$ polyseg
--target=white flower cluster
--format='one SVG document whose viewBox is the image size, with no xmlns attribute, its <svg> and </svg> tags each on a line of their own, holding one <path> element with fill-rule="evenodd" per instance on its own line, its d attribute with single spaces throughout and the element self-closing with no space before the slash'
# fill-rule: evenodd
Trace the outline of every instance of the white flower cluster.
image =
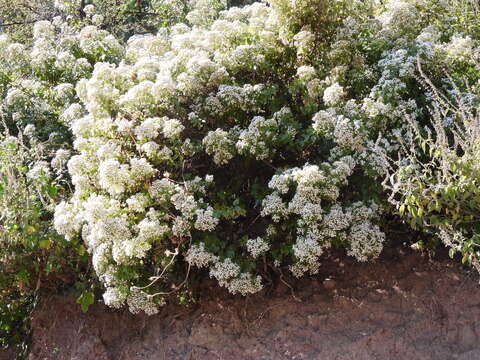
<svg viewBox="0 0 480 360">
<path fill-rule="evenodd" d="M 354 257 L 359 261 L 366 261 L 378 257 L 382 249 L 385 239 L 385 235 L 378 226 L 371 222 L 378 216 L 378 206 L 373 203 L 366 205 L 361 202 L 357 202 L 344 209 L 338 204 L 333 205 L 328 212 L 324 214 L 322 221 L 315 225 L 309 224 L 307 227 L 299 228 L 297 240 L 293 248 L 297 262 L 290 267 L 295 276 L 300 277 L 306 272 L 313 273 L 318 272 L 320 263 L 318 258 L 322 255 L 325 249 L 330 247 L 332 243 L 337 242 L 342 243 L 349 249 L 347 254 Z"/>
<path fill-rule="evenodd" d="M 55 154 L 54 158 L 52 159 L 51 164 L 52 168 L 59 170 L 63 169 L 66 165 L 68 160 L 69 159 L 71 154 L 70 150 L 62 149 L 58 149 Z"/>
<path fill-rule="evenodd" d="M 345 95 L 345 92 L 342 86 L 337 83 L 332 84 L 332 85 L 325 89 L 324 93 L 323 98 L 324 103 L 328 106 L 334 106 L 339 104 L 342 99 Z"/>
<path fill-rule="evenodd" d="M 31 124 L 29 124 L 24 128 L 23 133 L 24 135 L 28 137 L 33 137 L 35 135 L 35 131 L 36 131 L 35 125 Z"/>
<path fill-rule="evenodd" d="M 223 165 L 227 163 L 234 157 L 235 151 L 235 143 L 231 140 L 230 135 L 228 132 L 219 128 L 214 131 L 210 131 L 203 139 L 203 145 L 205 146 L 205 150 L 208 155 L 213 155 L 214 162 L 218 165 Z"/>
<path fill-rule="evenodd" d="M 225 0 L 220 1 L 216 0 L 192 0 L 193 10 L 187 14 L 187 20 L 192 24 L 199 26 L 205 25 L 211 22 L 217 15 L 220 10 L 226 8 L 227 4 Z"/>
<path fill-rule="evenodd" d="M 218 261 L 218 257 L 209 252 L 205 250 L 205 245 L 203 242 L 198 244 L 194 244 L 190 247 L 185 256 L 186 261 L 190 264 L 199 268 L 202 268 L 207 266 Z"/>
<path fill-rule="evenodd" d="M 383 244 L 385 240 L 385 234 L 379 230 L 378 226 L 372 224 L 368 222 L 363 222 L 352 226 L 349 233 L 349 242 L 350 248 L 347 254 L 354 257 L 359 261 L 366 261 L 370 259 L 378 257 L 383 248 Z"/>
<path fill-rule="evenodd" d="M 292 114 L 290 108 L 284 107 L 273 115 L 272 119 L 266 119 L 261 116 L 255 116 L 250 123 L 248 129 L 241 131 L 236 146 L 240 154 L 249 154 L 260 160 L 265 160 L 272 156 L 275 150 L 275 146 L 278 142 L 281 135 L 287 135 L 291 141 L 295 137 L 296 131 L 294 127 L 290 126 L 290 122 Z"/>
<path fill-rule="evenodd" d="M 345 184 L 348 176 L 353 172 L 355 163 L 352 157 L 344 157 L 330 164 L 325 162 L 321 167 L 307 164 L 303 169 L 294 168 L 274 176 L 268 186 L 275 191 L 264 199 L 262 216 L 271 216 L 274 221 L 279 221 L 290 216 L 297 216 L 297 240 L 293 247 L 293 251 L 297 262 L 290 268 L 296 276 L 300 276 L 307 272 L 316 273 L 320 267 L 319 258 L 328 247 L 335 241 L 345 242 L 351 246 L 349 254 L 361 261 L 378 256 L 382 248 L 384 235 L 377 226 L 372 224 L 370 220 L 377 216 L 378 207 L 374 204 L 367 206 L 357 202 L 344 210 L 335 202 L 340 194 L 340 186 Z M 281 198 L 295 185 L 296 187 L 293 197 L 288 203 Z"/>
<path fill-rule="evenodd" d="M 330 109 L 318 111 L 312 118 L 313 123 L 312 126 L 315 132 L 329 138 L 333 139 L 338 146 L 355 150 L 362 150 L 366 142 L 367 133 L 365 135 L 364 125 L 360 119 L 353 120 L 347 117 L 342 114 L 338 114 L 334 108 L 328 108 Z"/>
<path fill-rule="evenodd" d="M 250 253 L 253 258 L 256 258 L 263 254 L 267 252 L 270 248 L 269 244 L 263 239 L 260 237 L 258 237 L 254 239 L 248 239 L 246 244 L 248 252 Z"/>
<path fill-rule="evenodd" d="M 116 308 L 120 308 L 124 303 L 127 297 L 125 293 L 122 293 L 121 289 L 115 288 L 108 288 L 104 293 L 103 295 L 104 303 L 108 306 Z"/>
<path fill-rule="evenodd" d="M 418 17 L 415 8 L 416 4 L 423 0 L 390 0 L 385 3 L 386 10 L 379 15 L 378 19 L 382 25 L 382 29 L 385 35 L 392 38 L 398 37 L 403 29 L 408 26 L 413 27 L 421 21 Z"/>
<path fill-rule="evenodd" d="M 382 70 L 382 75 L 377 84 L 371 91 L 371 97 L 375 97 L 381 95 L 383 99 L 398 99 L 400 95 L 407 87 L 405 80 L 414 75 L 416 64 L 416 58 L 408 54 L 408 51 L 404 49 L 395 50 L 395 49 L 386 53 L 382 60 L 380 60 L 378 64 Z"/>
<path fill-rule="evenodd" d="M 258 106 L 258 99 L 264 91 L 271 90 L 262 84 L 254 84 L 256 85 L 246 84 L 242 86 L 226 85 L 221 84 L 218 88 L 218 91 L 213 98 L 211 94 L 206 100 L 217 104 L 221 104 L 223 110 L 217 110 L 221 112 L 240 110 L 245 112 L 262 111 L 261 107 Z"/>
<path fill-rule="evenodd" d="M 207 251 L 206 251 L 204 243 L 200 243 L 191 246 L 185 257 L 186 261 L 191 265 L 201 268 L 206 267 L 210 267 L 210 276 L 215 278 L 218 281 L 219 285 L 225 287 L 233 294 L 239 293 L 243 295 L 260 291 L 263 288 L 260 276 L 255 277 L 249 273 L 241 272 L 240 266 L 228 258 L 222 261 L 218 257 Z"/>
<path fill-rule="evenodd" d="M 45 181 L 50 179 L 51 177 L 51 171 L 48 162 L 44 161 L 39 161 L 35 163 L 34 163 L 32 167 L 30 169 L 27 174 L 27 177 L 32 180 L 42 181 L 43 180 Z"/>
<path fill-rule="evenodd" d="M 136 314 L 140 312 L 140 311 L 144 311 L 147 315 L 153 315 L 159 312 L 158 306 L 153 301 L 146 293 L 140 290 L 133 288 L 131 291 L 131 295 L 128 297 L 127 302 L 129 309 L 131 313 Z M 162 305 L 164 304 L 159 304 Z"/>
<path fill-rule="evenodd" d="M 219 252 L 209 253 L 209 238 L 193 238 L 200 232 L 214 232 L 220 224 L 228 200 L 212 203 L 213 199 L 232 197 L 244 207 L 240 194 L 217 188 L 211 193 L 208 187 L 218 185 L 197 160 L 211 156 L 220 175 L 223 165 L 258 160 L 280 168 L 269 182 L 270 193 L 263 199 L 261 211 L 269 224 L 287 221 L 293 225 L 288 231 L 296 238 L 293 250 L 295 262 L 291 269 L 295 275 L 319 271 L 319 257 L 333 244 L 342 244 L 359 262 L 376 257 L 381 250 L 385 236 L 374 223 L 378 210 L 374 204 L 361 203 L 345 204 L 341 192 L 356 167 L 378 170 L 385 166 L 381 156 L 375 156 L 375 150 L 395 151 L 396 144 L 391 133 L 375 143 L 378 134 L 396 124 L 403 115 L 419 112 L 416 101 L 406 100 L 410 83 L 415 74 L 417 50 L 402 46 L 408 41 L 415 46 L 443 51 L 445 58 L 467 59 L 476 51 L 475 42 L 466 36 L 455 35 L 448 43 L 440 44 L 434 29 L 425 29 L 408 40 L 394 34 L 397 24 L 403 32 L 408 18 L 416 27 L 415 7 L 420 0 L 388 1 L 375 26 L 381 37 L 393 40 L 382 54 L 376 53 L 376 64 L 367 68 L 368 57 L 357 56 L 351 71 L 345 63 L 335 66 L 326 78 L 320 79 L 321 73 L 307 61 L 319 39 L 309 26 L 302 27 L 294 34 L 288 34 L 281 2 L 259 3 L 223 11 L 202 0 L 188 16 L 191 25 L 177 24 L 154 35 L 135 35 L 124 49 L 107 33 L 93 25 L 86 26 L 70 41 L 87 56 L 96 60 L 92 74 L 76 84 L 77 100 L 70 85 L 55 86 L 54 99 L 68 102 L 62 110 L 61 120 L 72 128 L 76 153 L 67 164 L 76 191 L 70 202 L 58 205 L 54 223 L 58 232 L 70 238 L 80 232 L 93 257 L 94 269 L 107 287 L 106 299 L 114 305 L 127 301 L 134 312 L 145 299 L 143 294 L 133 294 L 117 272 L 123 266 L 140 266 L 153 250 L 164 250 L 178 245 L 184 259 L 192 266 L 209 268 L 211 276 L 233 293 L 249 293 L 261 289 L 260 278 L 243 271 L 236 257 Z M 65 30 L 47 22 L 36 24 L 33 50 L 39 70 L 48 62 L 75 79 L 88 70 L 87 61 L 75 58 L 75 54 L 52 40 Z M 292 83 L 281 89 L 271 76 L 272 59 L 281 59 L 286 49 L 297 51 L 298 62 L 288 70 Z M 247 240 L 246 249 L 252 262 L 262 255 L 268 256 L 273 239 L 279 235 L 270 230 L 265 236 Z M 29 99 L 18 88 L 7 92 L 7 103 L 13 108 L 25 107 Z M 0 48 L 9 54 L 29 54 L 26 49 L 0 42 Z M 282 146 L 302 157 L 291 166 L 282 152 Z M 59 153 L 51 164 L 61 168 L 69 154 Z M 365 78 L 375 79 L 379 80 L 367 89 L 357 89 Z M 291 2 L 283 4 L 294 13 L 301 4 Z M 348 100 L 346 95 L 367 94 L 363 99 Z M 344 20 L 344 26 L 359 26 L 353 18 Z M 369 74 L 356 78 L 359 66 Z M 96 9 L 89 8 L 85 12 L 92 20 Z M 306 119 L 313 115 L 313 135 Z M 340 40 L 331 55 L 342 51 Z M 324 145 L 328 154 L 314 154 Z M 335 143 L 320 144 L 323 136 Z M 203 19 L 198 9 L 204 9 Z"/>
<path fill-rule="evenodd" d="M 239 265 L 232 262 L 230 258 L 227 258 L 223 261 L 217 261 L 211 269 L 210 272 L 210 276 L 216 278 L 220 285 L 227 288 L 232 294 L 241 293 L 239 294 L 245 295 L 251 293 L 256 293 L 262 289 L 261 279 L 260 276 L 254 277 L 249 273 L 242 273 Z"/>
<path fill-rule="evenodd" d="M 348 156 L 340 159 L 332 164 L 327 163 L 323 163 L 321 167 L 314 165 L 306 165 L 302 168 L 293 168 L 273 177 L 268 186 L 275 191 L 263 200 L 262 209 L 262 216 L 271 216 L 274 221 L 278 221 L 283 218 L 291 214 L 300 215 L 305 221 L 318 219 L 319 221 L 322 217 L 322 209 L 320 205 L 323 199 L 335 201 L 339 195 L 339 187 L 345 183 L 347 178 L 353 171 L 355 164 L 353 158 Z M 286 203 L 282 199 L 281 194 L 286 194 L 292 185 L 296 185 L 296 192 L 290 202 Z"/>
<path fill-rule="evenodd" d="M 206 209 L 199 209 L 195 211 L 196 216 L 196 220 L 194 225 L 196 229 L 204 231 L 213 231 L 219 223 L 219 219 L 214 216 L 213 208 L 210 206 Z"/>
<path fill-rule="evenodd" d="M 301 58 L 305 57 L 310 53 L 314 43 L 314 40 L 315 36 L 311 31 L 307 30 L 303 30 L 294 35 L 293 41 L 294 39 L 294 44 L 297 50 L 297 56 Z"/>
<path fill-rule="evenodd" d="M 314 78 L 315 78 L 316 72 L 315 68 L 311 66 L 299 66 L 297 70 L 297 76 L 300 80 L 304 81 L 308 81 Z"/>
</svg>

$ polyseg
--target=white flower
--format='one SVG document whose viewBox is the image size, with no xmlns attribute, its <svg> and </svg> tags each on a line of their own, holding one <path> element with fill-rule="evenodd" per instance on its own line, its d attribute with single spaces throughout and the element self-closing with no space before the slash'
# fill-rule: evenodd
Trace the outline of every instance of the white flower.
<svg viewBox="0 0 480 360">
<path fill-rule="evenodd" d="M 245 296 L 245 295 L 258 292 L 258 291 L 262 290 L 263 286 L 261 283 L 261 276 L 254 277 L 249 273 L 241 273 L 239 276 L 233 279 L 228 283 L 227 287 L 229 292 L 233 294 L 239 293 Z"/>
<path fill-rule="evenodd" d="M 81 105 L 77 103 L 73 103 L 75 104 L 71 104 L 61 115 L 60 118 L 65 124 L 69 125 L 73 123 L 76 119 L 82 118 L 83 114 L 83 109 Z"/>
<path fill-rule="evenodd" d="M 134 133 L 137 138 L 141 140 L 145 139 L 148 140 L 155 139 L 159 134 L 159 132 L 162 127 L 163 123 L 162 119 L 158 118 L 148 118 L 139 125 L 134 129 Z"/>
<path fill-rule="evenodd" d="M 345 213 L 340 205 L 336 204 L 337 205 L 332 206 L 330 210 L 324 217 L 324 225 L 331 230 L 338 231 L 347 229 L 350 225 L 352 220 L 351 218 L 351 214 Z"/>
<path fill-rule="evenodd" d="M 52 159 L 51 164 L 52 168 L 59 170 L 63 168 L 67 163 L 67 162 L 70 157 L 70 151 L 65 149 L 58 149 L 55 154 L 54 158 Z"/>
<path fill-rule="evenodd" d="M 183 217 L 179 216 L 178 216 L 174 218 L 173 224 L 171 229 L 173 235 L 181 238 L 182 237 L 186 237 L 190 236 L 191 225 L 190 224 L 188 220 Z"/>
<path fill-rule="evenodd" d="M 160 180 L 155 180 L 151 185 L 148 190 L 151 197 L 159 201 L 165 202 L 170 200 L 171 196 L 176 193 L 180 191 L 180 189 L 175 183 L 171 181 L 167 178 L 163 178 Z"/>
<path fill-rule="evenodd" d="M 44 179 L 42 180 L 47 180 L 51 178 L 51 173 L 49 165 L 46 161 L 39 161 L 35 163 L 34 163 L 33 167 L 31 167 L 27 174 L 27 177 L 32 180 L 36 180 L 38 181 Z"/>
<path fill-rule="evenodd" d="M 102 188 L 106 191 L 112 195 L 117 195 L 121 194 L 126 191 L 127 186 L 130 182 L 130 175 L 128 165 L 120 164 L 118 160 L 114 159 L 107 159 L 101 163 L 98 170 L 99 176 L 99 183 Z"/>
<path fill-rule="evenodd" d="M 311 66 L 300 66 L 297 70 L 297 76 L 299 79 L 303 81 L 307 81 L 312 79 L 315 77 L 316 73 L 315 69 Z"/>
<path fill-rule="evenodd" d="M 277 192 L 273 192 L 273 193 L 266 196 L 262 202 L 262 209 L 261 216 L 271 216 L 274 222 L 278 222 L 289 213 L 288 212 L 286 205 L 280 196 Z"/>
<path fill-rule="evenodd" d="M 269 180 L 268 186 L 269 188 L 277 191 L 282 194 L 286 194 L 289 190 L 291 181 L 290 177 L 286 174 L 280 174 L 278 175 L 274 175 L 270 181 Z"/>
<path fill-rule="evenodd" d="M 188 195 L 184 192 L 180 192 L 172 195 L 171 200 L 176 210 L 180 211 L 185 218 L 190 219 L 194 217 L 198 208 L 198 204 L 193 195 Z"/>
<path fill-rule="evenodd" d="M 164 121 L 162 130 L 163 134 L 166 138 L 178 138 L 185 127 L 183 126 L 179 120 L 173 119 L 168 119 Z"/>
<path fill-rule="evenodd" d="M 102 24 L 104 20 L 104 16 L 100 14 L 96 14 L 92 16 L 92 23 L 95 25 L 100 25 Z"/>
<path fill-rule="evenodd" d="M 148 294 L 138 289 L 132 288 L 130 294 L 127 299 L 127 304 L 131 313 L 136 314 L 140 312 L 140 311 L 144 311 L 147 315 L 153 315 L 159 313 L 158 305 L 153 302 L 153 299 L 148 296 Z M 163 305 L 164 303 L 160 304 Z"/>
<path fill-rule="evenodd" d="M 311 31 L 305 30 L 303 30 L 294 35 L 294 45 L 296 46 L 297 50 L 297 55 L 300 57 L 306 56 L 309 52 L 314 42 L 315 36 Z"/>
<path fill-rule="evenodd" d="M 464 37 L 462 36 L 456 35 L 452 37 L 451 42 L 443 46 L 448 56 L 452 60 L 461 61 L 465 61 L 469 62 L 472 61 L 475 43 L 469 36 Z"/>
<path fill-rule="evenodd" d="M 103 298 L 106 305 L 109 306 L 116 308 L 120 308 L 124 303 L 127 297 L 127 295 L 122 291 L 118 288 L 113 287 L 108 287 L 103 295 Z"/>
<path fill-rule="evenodd" d="M 213 208 L 209 206 L 207 209 L 200 209 L 196 210 L 195 215 L 196 213 L 196 220 L 194 225 L 196 229 L 204 231 L 213 231 L 220 220 L 214 216 L 213 212 Z"/>
<path fill-rule="evenodd" d="M 84 12 L 86 16 L 92 16 L 95 12 L 95 6 L 91 4 L 87 4 L 83 9 Z"/>
<path fill-rule="evenodd" d="M 359 261 L 366 261 L 370 259 L 378 257 L 383 247 L 383 243 L 385 240 L 385 234 L 380 231 L 379 227 L 368 222 L 363 222 L 353 226 L 350 231 L 349 239 L 350 241 L 350 248 L 347 254 L 354 257 Z"/>
<path fill-rule="evenodd" d="M 341 87 L 338 83 L 334 83 L 334 84 L 325 89 L 324 93 L 323 98 L 324 103 L 328 106 L 334 106 L 338 104 L 342 99 L 345 95 L 345 92 L 342 86 Z"/>
<path fill-rule="evenodd" d="M 261 116 L 255 116 L 251 121 L 249 127 L 241 132 L 239 136 L 239 139 L 236 144 L 237 150 L 242 154 L 252 154 L 256 159 L 261 160 L 267 159 L 272 154 L 272 149 L 269 145 L 269 143 L 273 143 L 278 136 L 278 132 L 279 124 L 276 119 L 266 119 Z"/>
<path fill-rule="evenodd" d="M 329 130 L 333 129 L 333 125 L 335 122 L 335 117 L 336 117 L 335 113 L 333 109 L 328 109 L 330 110 L 322 110 L 318 112 L 314 115 L 312 119 L 313 123 L 313 129 L 318 133 L 323 134 L 327 134 Z"/>
<path fill-rule="evenodd" d="M 224 261 L 220 261 L 216 262 L 214 266 L 210 271 L 210 277 L 216 278 L 221 286 L 227 286 L 230 279 L 237 277 L 240 273 L 240 266 L 232 261 L 230 258 L 226 258 Z"/>
<path fill-rule="evenodd" d="M 206 266 L 217 261 L 218 257 L 210 253 L 205 250 L 205 244 L 202 242 L 198 244 L 193 244 L 187 252 L 185 256 L 185 260 L 190 264 L 199 268 L 205 267 Z"/>
<path fill-rule="evenodd" d="M 74 97 L 75 95 L 75 89 L 73 85 L 68 83 L 63 83 L 58 85 L 57 85 L 54 89 L 56 96 L 58 100 L 63 102 L 68 103 L 70 99 Z"/>
<path fill-rule="evenodd" d="M 46 20 L 41 20 L 43 21 L 37 21 L 34 25 L 33 29 L 33 33 L 34 39 L 45 38 L 49 38 L 53 37 L 54 33 L 54 27 L 50 22 Z"/>
<path fill-rule="evenodd" d="M 212 183 L 214 179 L 213 175 L 210 174 L 205 176 L 205 181 L 208 183 Z"/>
<path fill-rule="evenodd" d="M 35 133 L 36 130 L 35 125 L 31 124 L 29 124 L 24 128 L 23 133 L 24 135 L 29 137 L 33 137 Z"/>
<path fill-rule="evenodd" d="M 60 234 L 65 236 L 67 240 L 71 239 L 80 231 L 81 227 L 81 223 L 77 215 L 76 210 L 73 204 L 62 201 L 56 207 L 54 217 L 54 227 L 56 231 Z"/>
<path fill-rule="evenodd" d="M 169 227 L 164 224 L 161 224 L 157 217 L 150 211 L 147 218 L 143 219 L 138 225 L 138 229 L 139 231 L 138 235 L 137 240 L 142 242 L 147 241 L 151 242 L 157 240 L 164 238 L 166 234 L 170 231 Z"/>
<path fill-rule="evenodd" d="M 131 211 L 141 213 L 145 212 L 145 210 L 149 203 L 149 199 L 146 195 L 141 193 L 138 193 L 131 196 L 131 197 L 126 200 L 128 207 Z"/>
<path fill-rule="evenodd" d="M 137 183 L 145 180 L 153 176 L 156 172 L 153 166 L 144 158 L 130 158 L 130 183 Z"/>
<path fill-rule="evenodd" d="M 297 261 L 291 269 L 293 273 L 297 277 L 301 276 L 306 272 L 310 272 L 312 275 L 318 272 L 320 264 L 319 257 L 324 253 L 324 248 L 328 245 L 322 245 L 319 243 L 317 238 L 310 236 L 299 236 L 293 246 L 293 250 Z"/>
<path fill-rule="evenodd" d="M 269 244 L 264 240 L 260 237 L 255 238 L 257 239 L 248 239 L 246 244 L 248 252 L 252 255 L 253 258 L 256 258 L 261 255 L 268 251 L 270 248 Z"/>
<path fill-rule="evenodd" d="M 214 161 L 217 165 L 223 165 L 229 162 L 233 158 L 234 154 L 234 143 L 229 137 L 229 133 L 219 128 L 214 131 L 209 131 L 202 141 L 203 145 L 205 146 L 205 150 L 208 155 L 213 155 Z"/>
</svg>

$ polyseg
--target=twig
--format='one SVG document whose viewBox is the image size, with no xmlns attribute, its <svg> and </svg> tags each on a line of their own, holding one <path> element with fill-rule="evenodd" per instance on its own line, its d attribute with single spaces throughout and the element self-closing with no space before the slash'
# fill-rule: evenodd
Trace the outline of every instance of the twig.
<svg viewBox="0 0 480 360">
<path fill-rule="evenodd" d="M 32 20 L 28 21 L 20 22 L 16 22 L 0 24 L 0 27 L 12 26 L 19 25 L 23 25 L 35 23 L 41 20 Z M 41 19 L 44 20 L 46 19 Z"/>
<path fill-rule="evenodd" d="M 302 300 L 298 298 L 295 294 L 293 287 L 288 283 L 284 280 L 283 275 L 283 273 L 281 269 L 279 268 L 277 269 L 271 266 L 271 265 L 269 266 L 273 268 L 271 269 L 277 270 L 280 274 L 280 281 L 284 284 L 290 289 L 292 297 L 298 302 L 302 302 Z"/>
<path fill-rule="evenodd" d="M 177 246 L 169 263 L 165 266 L 160 275 L 151 277 L 150 279 L 151 281 L 148 285 L 141 287 L 132 287 L 137 290 L 142 290 L 147 288 L 151 286 L 160 279 L 161 279 L 166 271 L 173 263 L 176 257 L 179 253 L 179 250 Z"/>
<path fill-rule="evenodd" d="M 156 296 L 161 296 L 159 295 L 165 296 L 170 295 L 181 289 L 183 286 L 187 281 L 188 280 L 191 266 L 191 264 L 188 265 L 187 273 L 184 280 L 178 285 L 176 285 L 174 289 L 172 291 L 166 292 L 159 292 L 148 296 L 151 298 L 155 297 Z"/>
</svg>

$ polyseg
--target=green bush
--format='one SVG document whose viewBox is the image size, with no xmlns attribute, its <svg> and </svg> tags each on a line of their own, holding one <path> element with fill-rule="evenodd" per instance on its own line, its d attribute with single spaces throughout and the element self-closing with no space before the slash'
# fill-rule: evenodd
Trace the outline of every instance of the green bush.
<svg viewBox="0 0 480 360">
<path fill-rule="evenodd" d="M 124 39 L 142 21 L 142 26 L 162 26 L 178 21 L 184 17 L 172 17 L 170 12 L 159 3 L 152 9 L 153 3 L 141 3 L 141 9 L 131 9 L 131 4 L 114 7 L 112 2 L 95 2 L 81 9 L 80 2 L 48 2 L 30 4 L 26 2 L 20 11 L 14 14 L 11 7 L 5 5 L 2 23 L 7 33 L 0 36 L 0 112 L 2 127 L 0 134 L 0 264 L 2 270 L 0 276 L 0 346 L 19 344 L 26 350 L 24 341 L 28 326 L 27 318 L 35 298 L 43 291 L 54 291 L 73 286 L 80 295 L 78 301 L 84 311 L 92 304 L 96 283 L 91 274 L 87 249 L 80 239 L 66 240 L 53 229 L 53 212 L 56 203 L 71 196 L 72 185 L 66 167 L 73 150 L 73 140 L 70 128 L 72 121 L 83 114 L 84 110 L 79 106 L 75 87 L 80 78 L 90 78 L 94 64 L 103 61 L 116 63 L 124 58 Z M 159 11 L 152 22 L 148 23 L 140 19 L 152 10 Z M 119 41 L 105 29 L 111 29 L 114 22 Z M 23 27 L 11 24 L 16 22 L 25 23 Z M 38 17 L 49 20 L 33 22 Z"/>
<path fill-rule="evenodd" d="M 269 271 L 288 269 L 297 277 L 318 272 L 325 253 L 337 248 L 361 262 L 376 259 L 386 244 L 391 214 L 399 215 L 415 228 L 436 234 L 455 251 L 462 251 L 473 264 L 477 261 L 478 157 L 478 109 L 480 45 L 477 32 L 475 3 L 422 0 L 362 1 L 277 0 L 229 8 L 227 2 L 200 0 L 187 4 L 182 2 L 130 1 L 118 8 L 107 2 L 56 1 L 57 17 L 34 24 L 32 41 L 22 45 L 0 36 L 0 88 L 5 131 L 2 137 L 3 215 L 0 226 L 8 231 L 0 255 L 10 272 L 5 287 L 24 289 L 23 273 L 28 274 L 30 288 L 47 273 L 71 272 L 83 294 L 77 299 L 85 311 L 94 300 L 93 279 L 78 277 L 87 256 L 104 291 L 103 302 L 116 308 L 127 304 L 132 312 L 157 313 L 158 307 L 175 297 L 183 299 L 193 275 L 205 271 L 232 293 L 248 294 L 260 291 Z M 416 64 L 420 61 L 429 85 L 425 87 Z M 61 268 L 46 271 L 50 263 Z"/>
<path fill-rule="evenodd" d="M 451 81 L 449 85 L 449 93 L 444 94 L 426 79 L 425 84 L 430 88 L 432 97 L 431 126 L 422 128 L 416 122 L 409 118 L 413 135 L 402 141 L 401 157 L 394 163 L 386 186 L 392 190 L 391 199 L 403 217 L 407 218 L 413 228 L 424 230 L 437 236 L 450 250 L 450 256 L 459 251 L 463 255 L 462 262 L 472 263 L 480 271 L 480 252 L 478 248 L 480 244 L 480 229 L 479 225 L 480 191 L 479 187 L 480 173 L 480 119 L 478 111 L 480 103 L 480 96 L 476 95 L 474 90 L 463 91 Z"/>
<path fill-rule="evenodd" d="M 267 264 L 274 268 L 288 265 L 295 276 L 318 272 L 322 255 L 332 247 L 341 248 L 362 262 L 379 256 L 385 241 L 380 215 L 389 209 L 380 179 L 386 175 L 389 164 L 382 154 L 395 157 L 402 145 L 397 134 L 413 132 L 407 116 L 424 125 L 434 121 L 426 110 L 431 98 L 422 88 L 416 72 L 417 57 L 421 58 L 433 83 L 443 83 L 439 67 L 447 66 L 468 73 L 471 80 L 478 80 L 476 67 L 477 41 L 465 34 L 442 34 L 437 26 L 451 14 L 451 7 L 436 3 L 433 17 L 431 1 L 390 2 L 384 7 L 346 2 L 318 2 L 313 0 L 294 3 L 279 1 L 224 10 L 215 21 L 176 25 L 157 34 L 130 38 L 124 62 L 117 65 L 96 63 L 91 79 L 78 82 L 77 93 L 87 113 L 72 124 L 78 153 L 69 161 L 69 171 L 76 189 L 72 199 L 57 206 L 55 228 L 71 240 L 81 235 L 92 255 L 94 269 L 105 287 L 104 301 L 117 308 L 126 302 L 131 310 L 152 313 L 187 282 L 188 276 L 195 268 L 208 268 L 210 276 L 233 293 L 248 294 L 262 289 L 262 272 Z"/>
<path fill-rule="evenodd" d="M 77 277 L 73 272 L 84 270 L 85 259 L 83 245 L 77 241 L 68 242 L 56 233 L 51 225 L 55 203 L 61 198 L 62 181 L 52 173 L 42 151 L 47 144 L 36 143 L 33 138 L 23 138 L 21 133 L 17 138 L 8 134 L 0 139 L 0 215 L 1 221 L 0 244 L 0 313 L 0 346 L 21 342 L 27 328 L 25 318 L 39 289 L 47 287 L 57 289 L 67 285 L 71 286 Z"/>
</svg>

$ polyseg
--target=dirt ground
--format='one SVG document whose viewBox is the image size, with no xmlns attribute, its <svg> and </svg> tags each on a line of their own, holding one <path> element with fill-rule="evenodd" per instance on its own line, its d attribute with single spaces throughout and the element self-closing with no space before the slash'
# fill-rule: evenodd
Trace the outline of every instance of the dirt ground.
<svg viewBox="0 0 480 360">
<path fill-rule="evenodd" d="M 98 303 L 84 315 L 72 297 L 48 297 L 38 306 L 32 319 L 33 339 L 29 360 L 83 360 L 172 359 L 310 359 L 333 360 L 480 360 L 480 287 L 477 275 L 469 274 L 455 263 L 447 259 L 432 261 L 418 254 L 406 251 L 401 254 L 390 254 L 371 264 L 358 264 L 351 260 L 332 258 L 325 262 L 319 275 L 299 281 L 291 278 L 285 279 L 294 290 L 280 281 L 258 294 L 246 298 L 231 296 L 222 291 L 205 293 L 200 305 L 189 307 L 167 306 L 156 317 L 134 316 L 125 311 L 114 311 Z"/>
</svg>

